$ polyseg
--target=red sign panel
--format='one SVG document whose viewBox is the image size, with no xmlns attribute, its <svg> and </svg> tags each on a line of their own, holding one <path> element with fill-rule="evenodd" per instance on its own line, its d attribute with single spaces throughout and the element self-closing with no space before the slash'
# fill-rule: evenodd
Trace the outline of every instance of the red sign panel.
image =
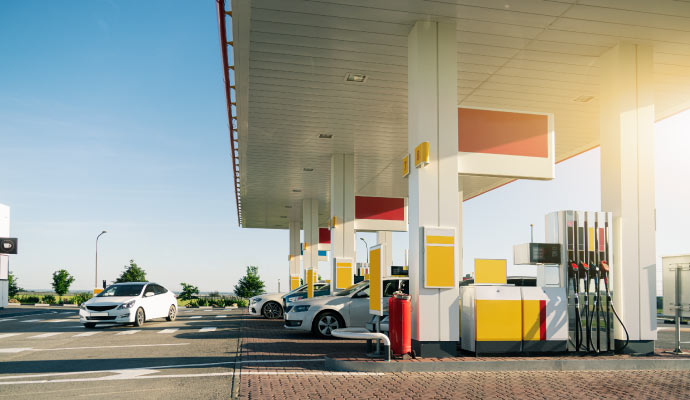
<svg viewBox="0 0 690 400">
<path fill-rule="evenodd" d="M 405 221 L 405 198 L 399 198 L 371 197 L 357 196 L 355 198 L 355 219 L 362 219 L 387 220 L 394 221 Z"/>
<path fill-rule="evenodd" d="M 329 228 L 319 228 L 319 243 L 327 244 L 331 244 L 331 240 L 330 229 Z"/>
</svg>

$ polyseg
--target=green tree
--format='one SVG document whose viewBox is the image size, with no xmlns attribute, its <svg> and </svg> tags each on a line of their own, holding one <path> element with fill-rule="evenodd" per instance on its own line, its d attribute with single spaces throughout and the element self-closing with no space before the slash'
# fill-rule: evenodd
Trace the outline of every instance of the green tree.
<svg viewBox="0 0 690 400">
<path fill-rule="evenodd" d="M 129 266 L 124 266 L 124 270 L 120 276 L 120 277 L 116 279 L 115 283 L 132 282 L 146 282 L 147 280 L 145 271 L 134 262 L 134 260 L 130 260 Z"/>
<path fill-rule="evenodd" d="M 258 275 L 258 266 L 247 266 L 246 275 L 240 279 L 238 283 L 234 288 L 235 295 L 244 298 L 249 298 L 264 293 L 264 289 L 265 285 Z"/>
<path fill-rule="evenodd" d="M 54 272 L 52 286 L 56 294 L 62 296 L 66 294 L 69 290 L 69 288 L 76 278 L 69 274 L 67 270 L 63 269 L 59 270 Z"/>
<path fill-rule="evenodd" d="M 195 296 L 199 294 L 199 290 L 198 287 L 183 282 L 182 284 L 181 282 L 182 290 L 182 291 L 179 297 L 182 300 L 190 300 L 194 298 Z"/>
<path fill-rule="evenodd" d="M 14 298 L 20 291 L 24 290 L 23 288 L 19 287 L 17 282 L 18 282 L 17 278 L 11 273 L 9 273 L 9 289 L 8 294 L 9 298 Z"/>
</svg>

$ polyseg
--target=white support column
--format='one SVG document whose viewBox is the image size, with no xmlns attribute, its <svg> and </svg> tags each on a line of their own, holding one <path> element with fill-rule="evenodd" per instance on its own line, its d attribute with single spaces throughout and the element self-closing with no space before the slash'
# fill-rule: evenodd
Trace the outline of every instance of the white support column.
<svg viewBox="0 0 690 400">
<path fill-rule="evenodd" d="M 625 351 L 638 352 L 653 352 L 656 338 L 656 273 L 654 155 L 654 127 L 653 50 L 651 46 L 621 43 L 601 56 L 600 109 L 601 178 L 602 210 L 613 212 L 613 259 L 612 272 L 614 303 L 630 336 L 630 343 Z M 625 340 L 625 334 L 620 324 L 615 323 L 615 339 L 620 342 Z"/>
<path fill-rule="evenodd" d="M 457 285 L 448 289 L 424 288 L 421 227 L 455 228 L 454 281 L 458 282 L 459 238 L 459 202 L 457 157 L 458 147 L 457 114 L 457 50 L 456 27 L 454 23 L 441 23 L 430 21 L 418 21 L 412 29 L 408 38 L 408 148 L 413 160 L 415 147 L 422 142 L 429 141 L 430 163 L 422 168 L 412 166 L 409 178 L 409 257 L 410 287 L 412 298 L 412 345 L 417 354 L 428 357 L 455 356 L 459 332 L 459 290 Z"/>
<path fill-rule="evenodd" d="M 303 221 L 304 239 L 305 247 L 303 256 L 304 264 L 304 270 L 308 273 L 308 271 L 313 270 L 315 274 L 318 273 L 318 243 L 319 239 L 318 224 L 318 201 L 315 199 L 303 199 Z"/>
<path fill-rule="evenodd" d="M 458 224 L 457 237 L 456 235 L 458 252 L 457 264 L 458 266 L 457 271 L 458 281 L 461 281 L 464 275 L 463 264 L 464 251 L 463 248 L 463 212 L 464 190 L 463 184 L 462 177 L 459 177 L 458 180 Z"/>
<path fill-rule="evenodd" d="M 383 244 L 383 252 L 381 255 L 381 267 L 383 272 L 382 275 L 385 276 L 391 276 L 391 267 L 393 263 L 392 256 L 392 232 L 388 231 L 377 231 L 377 244 Z"/>
<path fill-rule="evenodd" d="M 331 293 L 337 288 L 345 288 L 351 285 L 356 261 L 355 256 L 355 243 L 354 220 L 355 215 L 354 170 L 354 154 L 333 154 L 331 160 L 331 266 L 332 270 L 331 277 Z M 351 259 L 352 267 L 348 283 L 338 282 L 337 266 L 333 259 Z"/>
<path fill-rule="evenodd" d="M 301 250 L 300 241 L 300 226 L 299 222 L 294 220 L 289 222 L 289 282 L 289 290 L 292 290 L 299 286 L 300 272 L 300 261 L 301 257 L 300 254 Z"/>
</svg>

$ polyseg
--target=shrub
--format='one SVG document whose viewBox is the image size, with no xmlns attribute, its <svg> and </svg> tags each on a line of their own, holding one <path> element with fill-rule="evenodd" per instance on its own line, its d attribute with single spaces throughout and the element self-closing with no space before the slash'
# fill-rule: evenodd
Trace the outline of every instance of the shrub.
<svg viewBox="0 0 690 400">
<path fill-rule="evenodd" d="M 182 284 L 181 282 L 182 290 L 182 291 L 179 297 L 182 300 L 190 300 L 196 297 L 199 293 L 199 291 L 198 287 L 183 282 Z"/>
<path fill-rule="evenodd" d="M 18 303 L 16 304 L 21 303 L 15 298 L 11 298 L 10 300 L 9 298 L 9 303 Z"/>
<path fill-rule="evenodd" d="M 25 295 L 21 296 L 16 296 L 17 300 L 19 300 L 20 303 L 25 304 L 34 304 L 39 303 L 41 302 L 41 298 L 39 296 L 35 295 Z"/>
<path fill-rule="evenodd" d="M 93 297 L 93 294 L 90 292 L 81 292 L 83 293 L 78 293 L 73 296 L 74 305 L 75 304 L 76 304 L 80 305 Z"/>
<path fill-rule="evenodd" d="M 58 303 L 59 304 L 61 305 L 66 304 L 74 304 L 75 300 L 74 301 L 74 296 L 68 297 L 63 296 L 59 298 Z"/>
<path fill-rule="evenodd" d="M 209 300 L 206 298 L 201 298 L 197 299 L 197 305 L 200 306 L 208 306 L 209 304 Z"/>
<path fill-rule="evenodd" d="M 43 297 L 43 303 L 50 304 L 56 304 L 57 301 L 55 296 L 53 295 L 47 295 Z"/>
<path fill-rule="evenodd" d="M 210 302 L 212 306 L 219 307 L 225 307 L 225 299 L 223 298 L 219 298 L 221 299 L 214 299 Z"/>
<path fill-rule="evenodd" d="M 198 307 L 198 300 L 191 300 L 187 305 L 187 307 L 194 308 Z"/>
<path fill-rule="evenodd" d="M 239 307 L 248 307 L 248 301 L 247 299 L 239 298 L 241 299 L 237 299 L 236 303 L 238 306 Z"/>
</svg>

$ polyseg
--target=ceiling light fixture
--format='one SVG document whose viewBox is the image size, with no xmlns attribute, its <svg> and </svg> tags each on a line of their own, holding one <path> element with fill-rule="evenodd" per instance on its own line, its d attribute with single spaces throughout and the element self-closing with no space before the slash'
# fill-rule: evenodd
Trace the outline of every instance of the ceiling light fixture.
<svg viewBox="0 0 690 400">
<path fill-rule="evenodd" d="M 323 134 L 319 134 L 319 138 L 324 139 L 331 139 L 333 136 L 333 134 L 331 134 L 321 133 Z"/>
<path fill-rule="evenodd" d="M 280 218 L 287 218 L 287 216 L 285 216 L 281 215 Z"/>
<path fill-rule="evenodd" d="M 293 207 L 290 205 L 286 205 L 285 208 L 291 209 Z"/>
<path fill-rule="evenodd" d="M 578 102 L 584 103 L 589 102 L 594 99 L 594 96 L 591 96 L 583 95 L 574 99 L 573 101 Z"/>
<path fill-rule="evenodd" d="M 303 171 L 306 172 L 311 172 L 315 170 L 312 168 L 303 168 Z"/>
<path fill-rule="evenodd" d="M 293 189 L 292 192 L 299 193 L 303 191 L 300 189 Z"/>
<path fill-rule="evenodd" d="M 367 81 L 368 77 L 367 75 L 359 73 L 347 73 L 345 76 L 345 80 L 346 82 L 359 83 L 364 83 Z"/>
</svg>

